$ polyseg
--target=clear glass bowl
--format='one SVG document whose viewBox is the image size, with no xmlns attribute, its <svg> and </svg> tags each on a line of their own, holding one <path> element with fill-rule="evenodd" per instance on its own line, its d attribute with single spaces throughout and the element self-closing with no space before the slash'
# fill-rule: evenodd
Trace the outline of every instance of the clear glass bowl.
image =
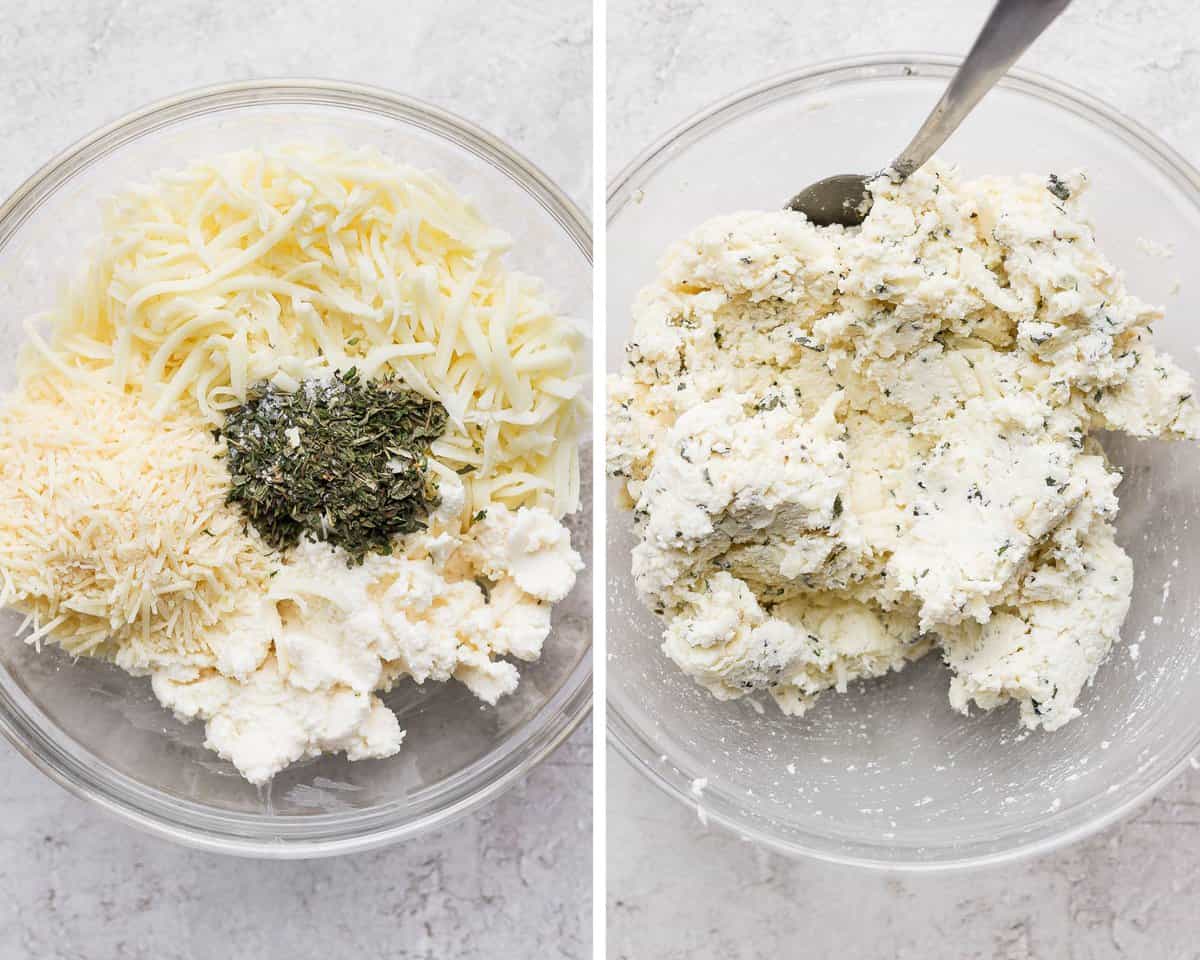
<svg viewBox="0 0 1200 960">
<path fill-rule="evenodd" d="M 1083 716 L 1056 733 L 1019 736 L 1013 709 L 962 718 L 946 703 L 947 674 L 936 655 L 880 681 L 855 685 L 844 697 L 827 693 L 805 719 L 788 719 L 768 703 L 761 716 L 748 700 L 721 704 L 686 678 L 659 650 L 660 626 L 637 599 L 629 571 L 632 535 L 628 514 L 611 507 L 608 541 L 608 724 L 615 747 L 654 782 L 708 818 L 781 851 L 864 865 L 915 869 L 977 864 L 1043 851 L 1097 830 L 1149 796 L 1180 770 L 1200 745 L 1200 619 L 1194 583 L 1200 572 L 1200 449 L 1193 445 L 1111 439 L 1106 449 L 1124 471 L 1118 536 L 1135 563 L 1135 588 L 1123 639 L 1082 698 Z M 704 111 L 668 134 L 612 181 L 609 197 L 608 355 L 611 370 L 619 363 L 635 290 L 651 279 L 664 246 L 710 216 L 739 210 L 779 208 L 800 188 L 828 174 L 877 170 L 901 149 L 940 94 L 957 63 L 947 57 L 890 55 L 826 64 L 768 81 Z M 942 152 L 969 174 L 1088 170 L 1092 183 L 1089 204 L 1101 245 L 1140 297 L 1169 308 L 1156 340 L 1196 374 L 1200 284 L 1182 272 L 1200 256 L 1200 175 L 1155 136 L 1086 95 L 1049 80 L 1017 72 L 988 95 Z M 1149 256 L 1139 237 L 1173 246 L 1174 258 Z M 699 799 L 689 791 L 694 777 L 708 779 Z"/>
<path fill-rule="evenodd" d="M 409 837 L 462 815 L 511 786 L 570 733 L 591 707 L 590 567 L 555 613 L 554 628 L 538 664 L 523 665 L 520 689 L 493 708 L 484 708 L 458 683 L 401 686 L 384 698 L 408 732 L 403 750 L 391 759 L 348 763 L 343 756 L 326 757 L 287 769 L 261 792 L 243 781 L 232 768 L 202 747 L 203 724 L 180 725 L 152 697 L 148 681 L 95 661 L 72 662 L 52 647 L 39 654 L 14 637 L 19 618 L 6 612 L 0 618 L 0 704 L 0 729 L 22 753 L 59 783 L 143 828 L 191 845 L 227 853 L 277 857 L 304 857 L 356 851 Z M 436 108 L 380 90 L 324 82 L 289 81 L 238 84 L 202 90 L 156 104 L 95 133 L 47 164 L 0 207 L 0 329 L 9 348 L 0 360 L 0 391 L 14 387 L 15 345 L 22 339 L 21 318 L 47 308 L 90 238 L 99 232 L 98 198 L 151 173 L 221 151 L 317 138 L 376 147 L 397 159 L 438 170 L 478 204 L 487 218 L 516 238 L 508 263 L 545 278 L 566 314 L 591 327 L 591 238 L 586 218 L 541 171 L 487 133 Z M 574 542 L 585 559 L 591 555 L 591 498 L 585 488 L 584 508 L 570 520 Z"/>
</svg>

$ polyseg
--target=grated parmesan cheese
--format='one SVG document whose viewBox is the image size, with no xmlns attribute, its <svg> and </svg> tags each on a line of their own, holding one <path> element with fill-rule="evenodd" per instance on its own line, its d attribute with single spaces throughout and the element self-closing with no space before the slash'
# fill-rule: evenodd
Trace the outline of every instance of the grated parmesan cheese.
<svg viewBox="0 0 1200 960">
<path fill-rule="evenodd" d="M 70 654 L 114 658 L 126 669 L 140 674 L 164 663 L 209 666 L 217 661 L 204 636 L 243 596 L 263 593 L 273 564 L 268 551 L 224 502 L 229 484 L 217 445 L 196 413 L 172 414 L 156 421 L 126 392 L 84 389 L 54 373 L 26 383 L 22 392 L 10 398 L 0 415 L 0 603 L 28 616 L 29 642 L 58 641 Z"/>
<path fill-rule="evenodd" d="M 30 346 L 41 362 L 77 382 L 135 391 L 155 418 L 183 403 L 211 425 L 221 423 L 223 410 L 243 402 L 249 385 L 264 378 L 291 390 L 303 379 L 356 365 L 367 377 L 391 371 L 413 389 L 444 403 L 453 422 L 431 452 L 452 469 L 465 472 L 472 511 L 496 501 L 509 507 L 540 506 L 559 516 L 577 509 L 579 492 L 577 436 L 584 419 L 582 335 L 553 310 L 540 280 L 502 267 L 509 236 L 483 222 L 475 208 L 436 175 L 393 163 L 372 150 L 304 147 L 231 153 L 128 190 L 108 203 L 103 237 L 65 298 L 49 315 L 48 341 L 29 323 Z"/>
</svg>

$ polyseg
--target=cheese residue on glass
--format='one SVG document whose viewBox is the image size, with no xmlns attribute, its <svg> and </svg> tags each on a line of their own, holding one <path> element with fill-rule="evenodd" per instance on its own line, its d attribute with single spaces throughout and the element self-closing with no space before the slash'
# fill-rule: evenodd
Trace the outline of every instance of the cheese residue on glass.
<svg viewBox="0 0 1200 960">
<path fill-rule="evenodd" d="M 437 175 L 392 162 L 372 150 L 299 146 L 228 154 L 129 188 L 106 203 L 103 233 L 59 306 L 27 322 L 19 388 L 0 413 L 0 601 L 27 615 L 30 642 L 55 642 L 72 654 L 108 658 L 133 674 L 150 676 L 158 699 L 182 718 L 206 721 L 206 743 L 254 783 L 264 783 L 290 763 L 327 752 L 343 752 L 352 760 L 395 754 L 404 734 L 380 696 L 402 679 L 461 682 L 487 704 L 517 689 L 517 662 L 537 660 L 550 629 L 552 605 L 569 594 L 582 563 L 560 519 L 579 507 L 578 433 L 585 418 L 582 333 L 556 312 L 540 280 L 503 267 L 510 241 Z M 331 547 L 322 528 L 279 553 L 262 541 L 230 493 L 224 417 L 266 385 L 288 392 L 351 375 L 401 386 L 445 407 L 446 419 L 422 466 L 431 513 L 363 556 Z M 304 430 L 286 431 L 279 457 L 303 456 Z M 364 417 L 361 443 L 383 442 Z M 269 471 L 255 483 L 283 482 Z"/>
</svg>

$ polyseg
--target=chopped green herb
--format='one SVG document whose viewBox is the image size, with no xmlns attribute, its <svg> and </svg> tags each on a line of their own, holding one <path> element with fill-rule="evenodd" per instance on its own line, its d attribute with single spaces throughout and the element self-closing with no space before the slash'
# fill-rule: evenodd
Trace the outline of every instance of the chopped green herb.
<svg viewBox="0 0 1200 960">
<path fill-rule="evenodd" d="M 448 418 L 444 407 L 388 380 L 363 381 L 353 368 L 326 381 L 307 380 L 292 394 L 263 381 L 251 388 L 246 402 L 230 411 L 221 432 L 227 447 L 227 467 L 232 481 L 227 502 L 236 503 L 269 545 L 279 550 L 294 546 L 304 533 L 343 548 L 359 563 L 367 552 L 391 553 L 391 538 L 424 528 L 426 516 L 440 501 L 427 476 L 428 446 L 443 433 Z M 305 443 L 294 447 L 287 434 L 299 428 Z"/>
<path fill-rule="evenodd" d="M 1047 188 L 1049 192 L 1061 201 L 1065 201 L 1069 199 L 1071 192 L 1067 184 L 1056 175 L 1052 173 L 1049 175 Z"/>
</svg>

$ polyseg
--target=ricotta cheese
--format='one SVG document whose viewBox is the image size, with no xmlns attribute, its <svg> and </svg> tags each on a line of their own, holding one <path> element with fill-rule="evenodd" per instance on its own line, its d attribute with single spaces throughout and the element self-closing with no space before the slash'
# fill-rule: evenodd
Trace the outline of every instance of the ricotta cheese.
<svg viewBox="0 0 1200 960">
<path fill-rule="evenodd" d="M 535 662 L 551 628 L 551 597 L 562 599 L 571 588 L 582 561 L 570 547 L 568 531 L 544 509 L 523 508 L 529 515 L 502 521 L 511 531 L 494 550 L 497 525 L 479 522 L 460 536 L 441 531 L 407 538 L 393 555 L 368 554 L 360 565 L 351 565 L 341 549 L 307 539 L 286 556 L 264 597 L 230 619 L 211 642 L 218 655 L 215 668 L 200 668 L 178 661 L 153 671 L 153 688 L 158 699 L 181 718 L 206 720 L 206 746 L 230 760 L 250 782 L 263 783 L 291 763 L 326 752 L 343 751 L 352 759 L 387 757 L 399 749 L 404 735 L 394 714 L 375 696 L 407 676 L 419 684 L 456 679 L 489 705 L 517 689 L 518 667 L 502 657 Z M 556 562 L 553 574 L 538 569 L 551 558 Z"/>
<path fill-rule="evenodd" d="M 608 463 L 639 533 L 631 564 L 638 590 L 664 621 L 663 649 L 684 671 L 721 700 L 767 690 L 786 713 L 802 714 L 822 691 L 888 673 L 938 647 L 951 671 L 950 703 L 962 712 L 1017 701 L 1024 726 L 1056 729 L 1078 715 L 1077 698 L 1118 638 L 1131 599 L 1132 563 L 1113 537 L 1118 475 L 1091 434 L 1103 428 L 1143 437 L 1200 438 L 1192 377 L 1150 343 L 1151 325 L 1162 313 L 1134 297 L 1098 248 L 1081 204 L 1087 178 L 991 177 L 965 183 L 952 168 L 933 162 L 899 185 L 883 177 L 872 184 L 874 206 L 860 229 L 816 228 L 795 212 L 743 212 L 710 220 L 667 251 L 656 280 L 638 294 L 623 372 L 610 380 Z"/>
<path fill-rule="evenodd" d="M 582 560 L 571 547 L 568 531 L 547 510 L 523 507 L 514 512 L 499 504 L 482 511 L 472 528 L 472 537 L 467 556 L 485 576 L 496 582 L 509 577 L 521 591 L 551 604 L 562 600 L 573 586 L 576 574 L 582 567 Z"/>
</svg>

